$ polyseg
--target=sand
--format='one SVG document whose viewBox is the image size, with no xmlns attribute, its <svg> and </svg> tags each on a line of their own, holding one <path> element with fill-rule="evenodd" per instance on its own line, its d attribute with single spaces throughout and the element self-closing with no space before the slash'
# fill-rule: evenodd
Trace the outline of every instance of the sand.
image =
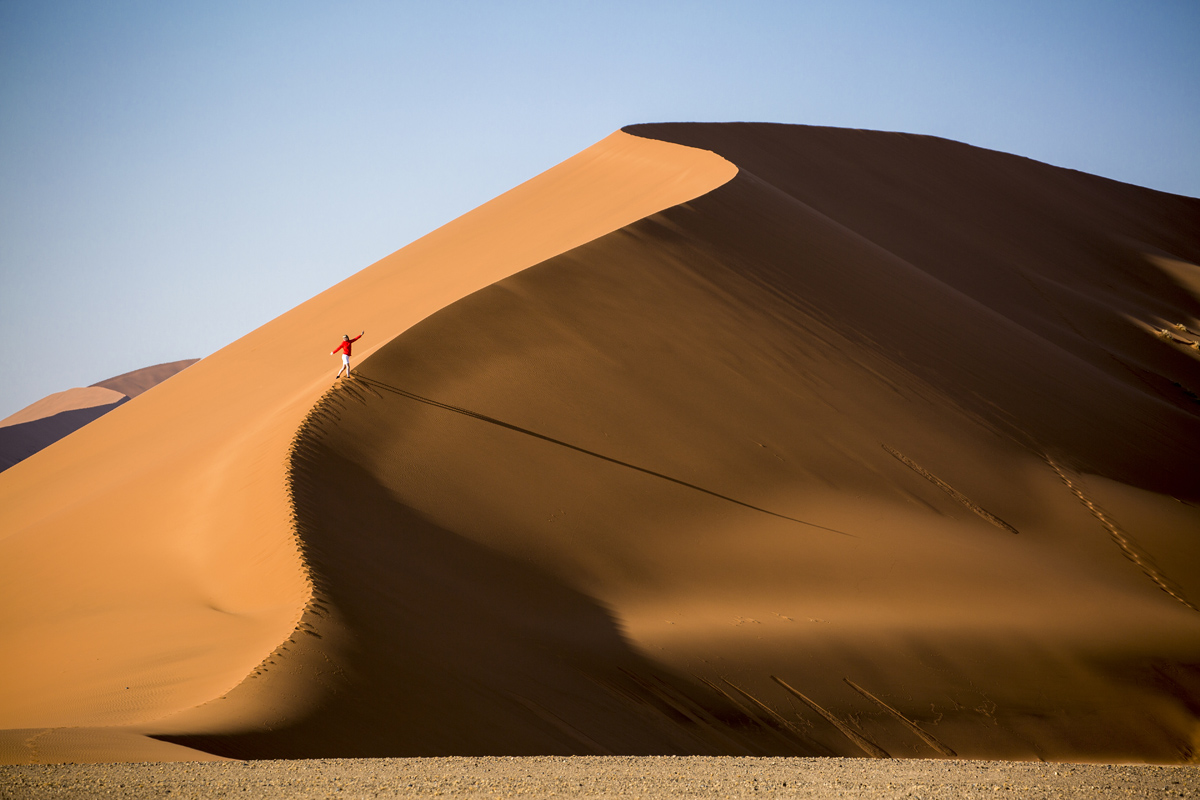
<svg viewBox="0 0 1200 800">
<path fill-rule="evenodd" d="M 1194 796 L 1200 789 L 1200 767 L 1055 764 L 913 760 L 884 762 L 863 759 L 616 757 L 545 757 L 535 758 L 356 759 L 284 761 L 209 764 L 0 767 L 0 798 L 44 798 L 120 796 L 131 798 L 204 798 L 226 796 L 253 799 L 285 796 L 290 798 L 459 797 L 547 797 L 714 798 L 743 797 L 944 798 L 951 800 L 1018 796 L 1022 798 L 1169 798 Z"/>
<path fill-rule="evenodd" d="M 97 387 L 107 388 L 121 393 L 130 398 L 135 397 L 159 384 L 197 362 L 200 359 L 184 359 L 134 370 L 94 384 Z"/>
<path fill-rule="evenodd" d="M 0 476 L 0 636 L 25 656 L 4 668 L 0 744 L 4 761 L 138 758 L 140 746 L 254 759 L 388 756 L 636 754 L 1192 762 L 1200 745 L 1200 496 L 1195 452 L 1200 441 L 1200 293 L 1200 203 L 926 136 L 741 124 L 634 126 L 360 273 L 81 430 L 68 449 L 47 450 Z M 337 336 L 365 328 L 352 378 L 331 386 Z M 34 747 L 62 741 L 46 759 Z"/>
<path fill-rule="evenodd" d="M 7 652 L 22 654 L 0 666 L 0 731 L 0 753 L 22 752 L 31 732 L 68 727 L 90 729 L 110 759 L 123 750 L 136 759 L 123 730 L 211 700 L 240 684 L 280 643 L 290 639 L 312 594 L 312 579 L 301 558 L 286 481 L 292 440 L 309 410 L 329 386 L 338 365 L 328 354 L 344 331 L 368 329 L 355 354 L 360 360 L 429 314 L 509 274 L 711 188 L 733 174 L 733 166 L 711 154 L 618 133 L 345 281 L 76 432 L 68 448 L 48 448 L 5 472 L 0 480 L 0 638 Z M 291 691 L 286 706 L 296 708 L 321 690 L 313 685 Z"/>
<path fill-rule="evenodd" d="M 124 394 L 104 387 L 94 386 L 83 388 L 75 388 L 51 394 L 43 398 L 0 421 L 0 427 L 8 427 L 37 421 L 66 412 L 112 406 L 126 399 Z"/>
<path fill-rule="evenodd" d="M 130 372 L 84 388 L 75 388 L 49 395 L 0 421 L 0 472 L 53 444 L 73 432 L 97 419 L 131 398 L 156 385 L 194 363 L 196 358 L 152 366 Z"/>
</svg>

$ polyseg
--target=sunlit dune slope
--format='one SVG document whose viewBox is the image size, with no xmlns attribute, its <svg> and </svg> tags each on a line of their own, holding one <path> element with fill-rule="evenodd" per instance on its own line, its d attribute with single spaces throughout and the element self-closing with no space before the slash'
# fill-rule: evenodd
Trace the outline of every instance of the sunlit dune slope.
<svg viewBox="0 0 1200 800">
<path fill-rule="evenodd" d="M 379 348 L 312 410 L 291 459 L 298 528 L 318 591 L 293 641 L 226 698 L 158 727 L 173 741 L 232 756 L 470 753 L 722 752 L 1188 761 L 1200 740 L 1200 485 L 1197 481 L 1200 299 L 1184 278 L 1200 271 L 1200 203 L 929 137 L 771 125 L 659 125 L 629 131 L 716 152 L 740 167 L 736 177 L 705 195 L 641 219 L 461 299 Z M 294 687 L 320 684 L 326 694 L 301 710 L 286 702 Z"/>
<path fill-rule="evenodd" d="M 437 310 L 510 274 L 715 187 L 733 175 L 735 167 L 712 154 L 619 133 L 368 268 L 0 475 L 0 641 L 6 654 L 0 673 L 0 754 L 3 760 L 172 757 L 160 744 L 131 734 L 151 722 L 220 696 L 239 683 L 294 632 L 321 576 L 310 576 L 296 536 L 294 499 L 289 492 L 289 453 L 301 422 L 330 385 L 338 364 L 328 354 L 344 332 L 368 331 L 354 351 L 359 360 Z M 305 673 L 280 703 L 294 710 L 324 691 Z M 251 710 L 254 724 L 272 724 L 271 711 Z"/>
</svg>

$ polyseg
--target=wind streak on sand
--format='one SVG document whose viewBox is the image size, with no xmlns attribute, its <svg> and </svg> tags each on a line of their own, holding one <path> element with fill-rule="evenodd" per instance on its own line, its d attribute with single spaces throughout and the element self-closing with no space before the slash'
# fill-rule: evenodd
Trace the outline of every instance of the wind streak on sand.
<svg viewBox="0 0 1200 800">
<path fill-rule="evenodd" d="M 856 732 L 830 712 L 778 677 L 773 675 L 770 678 L 821 716 L 868 755 L 874 758 L 891 758 L 889 753 L 867 738 Z"/>
<path fill-rule="evenodd" d="M 1194 611 L 1200 611 L 1198 607 L 1187 598 L 1179 586 L 1166 577 L 1148 554 L 1137 545 L 1126 532 L 1073 481 L 1054 459 L 1044 455 L 1045 460 L 1075 497 L 1080 501 L 1109 534 L 1112 540 L 1127 559 L 1137 565 L 1148 578 L 1164 592 L 1183 605 Z"/>
<path fill-rule="evenodd" d="M 953 758 L 957 756 L 956 752 L 941 742 L 903 714 L 848 678 L 844 678 L 844 682 L 856 691 L 879 706 L 885 711 L 893 716 L 923 741 L 942 755 Z"/>
<path fill-rule="evenodd" d="M 883 444 L 883 449 L 902 463 L 925 478 L 972 512 L 994 525 L 1013 534 L 1020 534 L 1017 529 L 972 501 L 966 496 L 895 449 Z"/>
<path fill-rule="evenodd" d="M 471 410 L 430 399 L 363 375 L 354 370 L 351 377 L 369 386 L 373 386 L 428 405 L 457 413 L 548 442 L 694 490 L 752 510 L 811 527 L 845 536 L 857 538 L 852 534 L 795 518 L 750 504 L 688 482 L 581 447 Z"/>
</svg>

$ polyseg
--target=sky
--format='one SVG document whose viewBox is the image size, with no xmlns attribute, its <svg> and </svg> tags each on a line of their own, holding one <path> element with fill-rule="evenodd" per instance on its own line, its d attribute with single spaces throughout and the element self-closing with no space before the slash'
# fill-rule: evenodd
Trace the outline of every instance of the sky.
<svg viewBox="0 0 1200 800">
<path fill-rule="evenodd" d="M 939 136 L 1178 194 L 1200 197 L 1200 1 L 891 1 L 839 0 L 440 2 L 163 2 L 0 0 L 0 419 L 48 394 L 163 362 L 208 355 L 368 265 L 631 123 L 665 121 L 762 121 L 912 132 Z"/>
</svg>

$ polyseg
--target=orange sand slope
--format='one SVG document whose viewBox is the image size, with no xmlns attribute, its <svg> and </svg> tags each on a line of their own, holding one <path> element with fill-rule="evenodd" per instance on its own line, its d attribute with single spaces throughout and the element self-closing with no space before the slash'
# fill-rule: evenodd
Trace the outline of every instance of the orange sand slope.
<svg viewBox="0 0 1200 800">
<path fill-rule="evenodd" d="M 156 385 L 194 363 L 198 359 L 188 359 L 153 366 L 130 372 L 84 388 L 75 388 L 50 395 L 0 421 L 0 471 L 4 470 L 93 421 L 122 403 Z"/>
<path fill-rule="evenodd" d="M 530 753 L 751 753 L 1189 761 L 1200 744 L 1200 350 L 1200 203 L 929 137 L 779 125 L 637 125 L 390 257 L 84 429 L 67 448 L 49 449 L 0 476 L 0 633 L 21 659 L 6 668 L 0 717 L 14 761 L 73 726 L 98 739 L 144 733 L 196 750 L 233 757 Z M 330 329 L 369 329 L 356 377 L 328 391 Z M 102 451 L 118 441 L 125 470 L 96 471 Z M 552 212 L 604 221 L 566 234 Z M 137 747 L 111 744 L 106 757 L 137 757 Z"/>
<path fill-rule="evenodd" d="M 274 648 L 291 637 L 311 596 L 313 581 L 297 543 L 294 500 L 288 492 L 289 448 L 304 417 L 329 386 L 338 364 L 328 354 L 344 331 L 368 330 L 354 352 L 359 359 L 439 309 L 510 274 L 712 188 L 730 177 L 736 168 L 712 154 L 618 133 L 372 266 L 0 475 L 0 641 L 8 654 L 0 670 L 0 734 L 0 760 L 44 758 L 47 742 L 58 741 L 51 757 L 161 757 L 160 742 L 133 748 L 128 731 L 221 695 L 243 681 Z M 321 691 L 301 680 L 284 705 L 294 709 Z M 92 744 L 58 734 L 65 729 L 88 729 Z"/>
</svg>

